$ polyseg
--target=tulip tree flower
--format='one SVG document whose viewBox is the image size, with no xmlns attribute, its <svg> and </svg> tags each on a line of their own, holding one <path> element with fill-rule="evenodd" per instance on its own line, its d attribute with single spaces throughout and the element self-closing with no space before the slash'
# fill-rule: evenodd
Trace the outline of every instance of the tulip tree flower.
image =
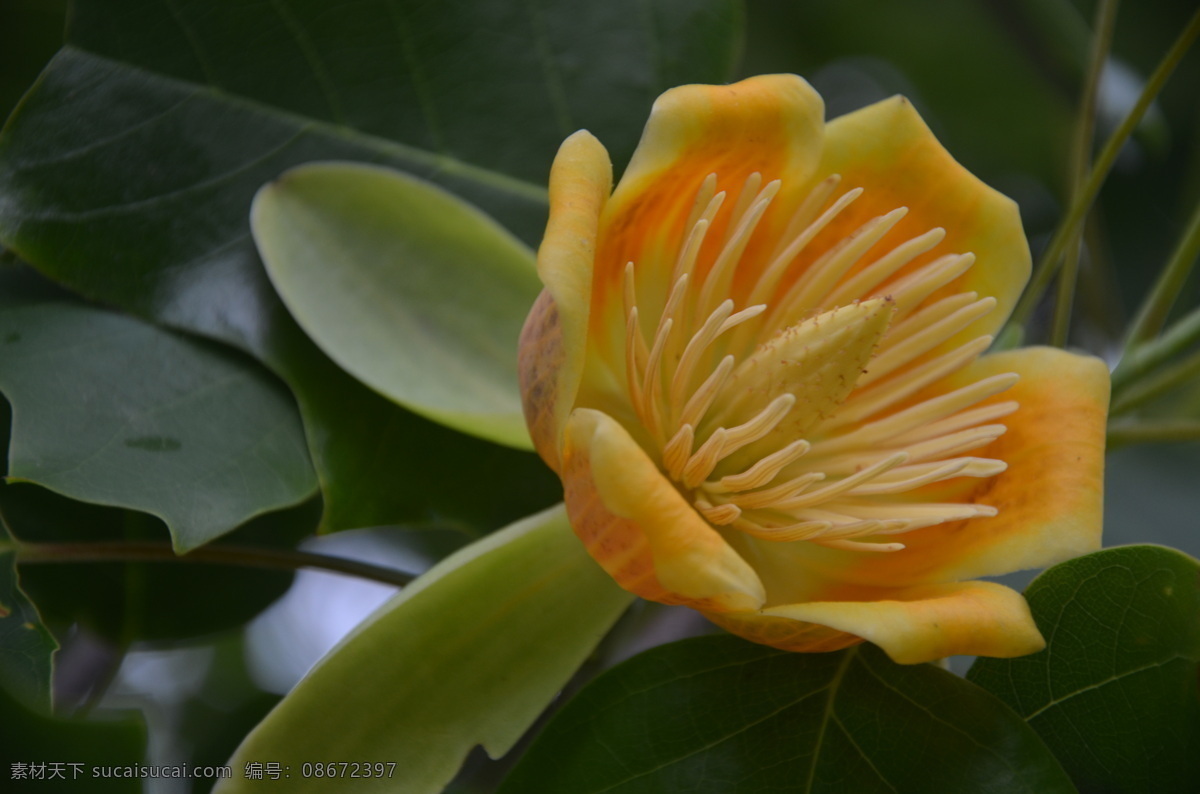
<svg viewBox="0 0 1200 794">
<path fill-rule="evenodd" d="M 963 653 L 1005 657 L 1027 654 L 1045 645 L 1020 594 L 977 578 L 1046 565 L 1099 547 L 1108 372 L 1101 360 L 1042 347 L 983 356 L 1028 279 L 1031 261 L 1015 203 L 981 183 L 948 155 L 904 97 L 889 99 L 825 124 L 823 101 L 796 76 L 764 76 L 727 86 L 683 86 L 657 100 L 639 146 L 614 192 L 608 153 L 586 130 L 565 140 L 552 167 L 550 220 L 537 262 L 544 289 L 528 317 L 521 339 L 521 384 L 526 417 L 537 450 L 562 479 L 571 525 L 590 553 L 623 588 L 647 599 L 695 608 L 719 625 L 750 640 L 793 651 L 831 651 L 868 639 L 903 664 Z"/>
</svg>

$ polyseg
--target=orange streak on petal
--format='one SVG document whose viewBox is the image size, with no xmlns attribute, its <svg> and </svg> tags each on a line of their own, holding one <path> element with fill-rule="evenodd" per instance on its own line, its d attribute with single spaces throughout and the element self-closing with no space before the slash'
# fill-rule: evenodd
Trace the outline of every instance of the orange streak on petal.
<svg viewBox="0 0 1200 794">
<path fill-rule="evenodd" d="M 1005 461 L 1009 468 L 996 476 L 980 479 L 962 478 L 922 487 L 909 494 L 924 501 L 960 501 L 996 506 L 999 515 L 928 527 L 898 537 L 908 548 L 893 554 L 868 557 L 845 556 L 846 565 L 839 574 L 844 581 L 886 586 L 993 575 L 1048 565 L 1099 549 L 1101 532 L 1105 433 L 1109 388 L 1108 368 L 1101 360 L 1049 348 L 1027 348 L 986 356 L 945 381 L 940 387 L 947 391 L 998 373 L 1017 372 L 1022 378 L 1010 389 L 984 401 L 980 405 L 1015 400 L 1021 405 L 1017 411 L 1001 420 L 1009 431 L 973 455 Z"/>
<path fill-rule="evenodd" d="M 765 597 L 758 576 L 692 508 L 620 425 L 600 411 L 580 409 L 571 415 L 564 438 L 562 475 L 568 512 L 573 527 L 595 558 L 626 589 L 653 600 L 719 611 L 757 608 Z M 647 576 L 647 565 L 653 568 L 654 578 Z"/>
</svg>

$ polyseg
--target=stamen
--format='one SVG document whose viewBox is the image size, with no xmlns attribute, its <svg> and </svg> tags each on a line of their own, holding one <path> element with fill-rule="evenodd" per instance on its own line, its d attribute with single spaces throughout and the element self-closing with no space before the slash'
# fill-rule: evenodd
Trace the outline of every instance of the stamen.
<svg viewBox="0 0 1200 794">
<path fill-rule="evenodd" d="M 683 424 L 663 449 L 663 464 L 672 479 L 678 481 L 682 475 L 683 470 L 691 455 L 694 441 L 694 427 L 690 424 Z"/>
<path fill-rule="evenodd" d="M 961 412 L 941 420 L 924 425 L 894 438 L 892 442 L 912 443 L 950 434 L 971 427 L 995 421 L 1011 414 L 1019 408 L 1017 401 L 1004 401 Z"/>
<path fill-rule="evenodd" d="M 888 344 L 886 335 L 881 344 L 881 350 L 873 360 L 868 371 L 859 380 L 860 386 L 868 385 L 932 349 L 995 308 L 997 302 L 995 298 L 987 297 L 958 310 L 893 346 Z"/>
<path fill-rule="evenodd" d="M 841 181 L 841 174 L 832 174 L 813 187 L 793 214 L 788 224 L 768 259 L 774 261 L 795 237 L 811 224 Z"/>
<path fill-rule="evenodd" d="M 831 418 L 827 419 L 821 428 L 827 432 L 847 425 L 858 423 L 907 398 L 926 386 L 964 367 L 973 361 L 991 345 L 993 336 L 982 336 L 958 348 L 902 373 L 884 382 L 878 382 L 869 390 L 856 389 Z"/>
<path fill-rule="evenodd" d="M 734 528 L 746 534 L 765 540 L 780 542 L 788 542 L 805 539 L 829 530 L 833 525 L 828 521 L 803 521 L 787 525 L 774 527 L 766 527 L 744 518 L 740 518 L 732 524 Z"/>
<path fill-rule="evenodd" d="M 750 238 L 771 202 L 780 189 L 781 184 L 780 180 L 773 180 L 763 189 L 745 217 L 740 220 L 732 234 L 728 235 L 721 251 L 706 275 L 697 304 L 703 311 L 713 304 L 715 295 L 727 293 L 730 278 L 748 243 Z M 731 218 L 730 225 L 735 222 Z"/>
<path fill-rule="evenodd" d="M 673 272 L 673 280 L 689 275 L 693 272 L 698 255 L 706 235 L 710 221 L 702 218 L 693 225 L 682 247 Z"/>
<path fill-rule="evenodd" d="M 735 362 L 734 356 L 726 355 L 710 375 L 693 394 L 684 407 L 679 419 L 680 422 L 696 426 L 703 419 L 716 396 L 724 385 L 734 368 Z"/>
<path fill-rule="evenodd" d="M 640 331 L 637 306 L 633 306 L 629 311 L 626 330 L 626 379 L 630 394 L 631 401 L 640 419 L 645 423 L 646 419 L 643 393 L 640 376 L 644 370 L 646 353 L 644 353 L 645 343 Z"/>
<path fill-rule="evenodd" d="M 905 544 L 894 542 L 885 543 L 879 542 L 863 542 L 851 540 L 814 538 L 810 541 L 816 544 L 840 550 L 860 552 L 875 552 L 884 553 L 900 551 L 906 548 Z"/>
<path fill-rule="evenodd" d="M 918 256 L 937 246 L 944 239 L 946 231 L 939 227 L 930 230 L 901 244 L 888 253 L 881 257 L 848 280 L 830 295 L 827 301 L 828 305 L 840 305 L 868 294 L 886 279 L 905 266 Z"/>
<path fill-rule="evenodd" d="M 908 459 L 907 453 L 902 452 L 891 456 L 823 488 L 780 501 L 771 507 L 777 510 L 793 510 L 820 504 L 873 478 L 879 474 L 900 465 Z"/>
<path fill-rule="evenodd" d="M 670 397 L 672 405 L 678 405 L 683 402 L 685 391 L 692 379 L 694 370 L 703 352 L 719 337 L 727 331 L 748 320 L 759 315 L 765 310 L 765 306 L 752 306 L 731 315 L 733 304 L 732 299 L 728 299 L 715 309 L 700 329 L 689 341 L 680 359 L 671 382 Z"/>
<path fill-rule="evenodd" d="M 745 510 L 772 508 L 782 500 L 797 496 L 815 483 L 825 479 L 825 474 L 821 472 L 811 472 L 791 479 L 772 487 L 750 493 L 738 493 L 728 496 L 727 500 Z"/>
<path fill-rule="evenodd" d="M 708 476 L 720 458 L 726 432 L 724 428 L 718 428 L 710 436 L 689 459 L 682 472 L 682 477 L 678 479 L 688 488 L 694 488 Z"/>
<path fill-rule="evenodd" d="M 678 404 L 682 397 L 683 391 L 690 379 L 696 360 L 700 355 L 717 336 L 724 322 L 732 314 L 734 304 L 732 299 L 727 299 L 712 312 L 700 328 L 687 343 L 672 379 L 669 393 L 672 404 Z"/>
<path fill-rule="evenodd" d="M 636 306 L 636 300 L 634 261 L 628 261 L 624 269 L 623 276 L 623 295 L 625 314 L 628 315 L 631 310 Z"/>
<path fill-rule="evenodd" d="M 855 188 L 842 195 L 834 204 L 793 239 L 779 255 L 775 257 L 761 275 L 752 292 L 748 302 L 753 303 L 767 302 L 785 272 L 797 255 L 843 210 L 863 193 L 863 188 Z"/>
<path fill-rule="evenodd" d="M 706 176 L 698 190 L 686 224 L 683 228 L 688 229 L 693 228 L 698 220 L 705 214 L 715 194 L 718 178 L 716 173 L 711 173 Z"/>
<path fill-rule="evenodd" d="M 801 314 L 821 304 L 826 295 L 862 256 L 890 231 L 908 212 L 907 207 L 900 207 L 884 215 L 871 219 L 835 245 L 818 259 L 775 306 L 769 323 L 777 320 L 783 325 L 783 319 Z"/>
<path fill-rule="evenodd" d="M 673 325 L 673 319 L 667 317 L 661 322 L 648 358 L 642 384 L 643 400 L 646 405 L 647 427 L 661 443 L 663 439 L 663 426 L 660 403 L 661 391 L 661 379 L 659 375 L 662 352 Z"/>
<path fill-rule="evenodd" d="M 1015 373 L 1006 373 L 985 378 L 953 391 L 924 401 L 887 417 L 865 425 L 850 433 L 821 443 L 821 454 L 832 454 L 857 447 L 873 447 L 902 434 L 938 421 L 1008 389 L 1020 379 Z"/>
<path fill-rule="evenodd" d="M 972 252 L 959 255 L 950 255 L 939 258 L 878 291 L 879 296 L 890 295 L 897 305 L 897 318 L 903 318 L 909 312 L 917 307 L 930 295 L 949 284 L 969 270 L 975 261 L 975 256 Z"/>
<path fill-rule="evenodd" d="M 870 483 L 862 485 L 847 492 L 847 496 L 863 496 L 902 493 L 921 486 L 960 476 L 983 478 L 1003 472 L 1008 465 L 1000 461 L 978 458 L 960 458 L 944 462 L 900 467 L 887 474 L 903 473 L 907 475 L 904 479 L 888 480 L 880 476 Z"/>
<path fill-rule="evenodd" d="M 1007 431 L 1006 425 L 992 424 L 977 427 L 907 446 L 906 450 L 913 462 L 946 457 L 981 447 L 997 439 Z"/>
<path fill-rule="evenodd" d="M 731 211 L 723 244 L 727 244 L 733 231 L 747 210 L 755 200 L 759 193 L 762 183 L 762 173 L 753 171 L 745 180 L 736 202 Z"/>
<path fill-rule="evenodd" d="M 740 517 L 741 511 L 737 506 L 730 504 L 715 506 L 702 499 L 697 499 L 694 503 L 698 510 L 711 522 L 718 525 L 727 525 L 732 523 Z"/>
<path fill-rule="evenodd" d="M 999 511 L 993 506 L 977 504 L 936 503 L 888 503 L 884 504 L 832 503 L 829 508 L 867 520 L 875 519 L 879 520 L 888 519 L 909 522 L 909 527 L 883 531 L 891 534 L 943 523 L 979 517 L 994 517 Z"/>
<path fill-rule="evenodd" d="M 688 232 L 680 251 L 672 276 L 672 281 L 676 281 L 683 274 L 693 272 L 696 260 L 708 229 L 724 201 L 726 194 L 722 191 L 710 197 L 703 211 L 697 219 L 690 219 L 686 228 Z M 696 198 L 698 206 L 700 196 Z M 715 178 L 713 184 L 715 189 Z"/>
<path fill-rule="evenodd" d="M 733 428 L 727 429 L 721 456 L 723 458 L 764 437 L 776 427 L 795 404 L 796 400 L 795 396 L 786 392 L 772 400 L 766 407 L 750 420 Z"/>
<path fill-rule="evenodd" d="M 811 447 L 810 442 L 800 438 L 775 452 L 763 457 L 747 470 L 739 474 L 723 476 L 718 482 L 708 482 L 704 484 L 705 489 L 713 493 L 724 493 L 748 490 L 766 485 L 785 467 L 805 454 Z"/>
<path fill-rule="evenodd" d="M 902 321 L 893 322 L 884 346 L 894 346 L 939 321 L 976 302 L 978 298 L 977 292 L 966 292 L 951 295 L 924 306 L 917 310 Z"/>
</svg>

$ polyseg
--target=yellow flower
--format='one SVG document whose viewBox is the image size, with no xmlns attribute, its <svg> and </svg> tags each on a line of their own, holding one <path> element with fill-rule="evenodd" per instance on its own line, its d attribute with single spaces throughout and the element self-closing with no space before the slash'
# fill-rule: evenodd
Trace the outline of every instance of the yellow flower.
<svg viewBox="0 0 1200 794">
<path fill-rule="evenodd" d="M 608 153 L 587 131 L 574 134 L 560 148 L 550 179 L 551 214 L 537 264 L 545 289 L 530 314 L 521 339 L 521 383 L 526 416 L 536 448 L 562 478 L 571 524 L 592 555 L 622 587 L 649 600 L 689 606 L 746 639 L 790 650 L 826 652 L 869 639 L 899 662 L 914 663 L 954 654 L 1017 656 L 1044 647 L 1023 597 L 1006 587 L 970 579 L 1049 564 L 1099 547 L 1108 372 L 1100 360 L 1040 347 L 983 356 L 1029 276 L 1029 254 L 1015 204 L 977 180 L 947 154 L 905 99 L 896 97 L 824 124 L 822 99 L 798 76 L 764 76 L 728 86 L 683 86 L 657 100 L 640 144 L 614 193 Z"/>
</svg>

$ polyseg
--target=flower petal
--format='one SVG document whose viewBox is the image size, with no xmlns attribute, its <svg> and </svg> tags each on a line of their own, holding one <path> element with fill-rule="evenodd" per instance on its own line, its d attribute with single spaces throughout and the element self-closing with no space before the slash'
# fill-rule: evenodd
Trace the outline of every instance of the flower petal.
<svg viewBox="0 0 1200 794">
<path fill-rule="evenodd" d="M 839 573 L 844 582 L 899 586 L 924 582 L 973 578 L 1044 566 L 1099 549 L 1101 532 L 1105 427 L 1109 392 L 1109 374 L 1103 361 L 1050 348 L 1027 348 L 983 357 L 946 380 L 940 388 L 950 390 L 996 374 L 1015 372 L 1022 377 L 1013 387 L 979 404 L 1016 400 L 1021 407 L 1002 421 L 1009 427 L 1005 434 L 972 454 L 1004 461 L 1008 469 L 988 479 L 959 478 L 914 491 L 933 502 L 960 500 L 998 507 L 998 516 L 953 522 L 917 530 L 896 538 L 908 548 L 888 555 L 842 555 L 848 565 Z"/>
<path fill-rule="evenodd" d="M 836 241 L 869 220 L 903 206 L 909 210 L 901 226 L 890 234 L 888 246 L 938 227 L 945 228 L 945 239 L 934 249 L 915 258 L 877 289 L 857 297 L 888 294 L 885 287 L 948 253 L 975 253 L 975 265 L 931 295 L 928 303 L 956 293 L 975 291 L 982 297 L 993 297 L 999 302 L 995 310 L 968 325 L 937 349 L 943 352 L 984 334 L 993 333 L 1005 322 L 1030 275 L 1031 262 L 1016 204 L 972 175 L 943 148 L 906 98 L 898 95 L 829 122 L 819 174 L 840 173 L 844 188 L 864 187 L 864 194 L 838 216 L 825 238 Z M 820 247 L 813 247 L 811 256 L 820 253 Z"/>
<path fill-rule="evenodd" d="M 606 414 L 590 409 L 578 409 L 570 415 L 564 437 L 562 477 L 571 524 L 592 555 L 623 588 L 649 599 L 717 611 L 757 609 L 766 597 L 761 583 L 751 567 L 694 511 L 622 426 Z"/>
<path fill-rule="evenodd" d="M 582 375 L 599 217 L 612 188 L 612 169 L 606 149 L 588 132 L 580 131 L 567 138 L 559 149 L 550 174 L 550 214 L 547 229 L 538 252 L 537 269 L 545 289 L 527 319 L 520 341 L 520 383 L 527 423 L 536 448 L 549 465 L 557 470 L 562 428 L 573 405 Z"/>
<path fill-rule="evenodd" d="M 648 309 L 660 309 L 670 288 L 669 281 L 683 243 L 698 191 L 710 174 L 717 174 L 716 191 L 726 191 L 725 210 L 717 215 L 705 238 L 701 263 L 712 263 L 721 247 L 731 211 L 748 177 L 758 172 L 761 186 L 781 178 L 784 187 L 773 202 L 786 207 L 807 191 L 819 160 L 823 127 L 823 101 L 805 81 L 793 74 L 754 77 L 728 86 L 688 85 L 669 90 L 656 101 L 639 145 L 604 212 L 592 298 L 591 339 L 601 344 L 602 360 L 618 366 L 622 360 L 620 340 L 612 337 L 612 330 L 625 327 L 620 315 L 624 268 L 628 262 L 635 262 L 639 292 Z M 773 234 L 767 227 L 783 225 L 788 218 L 768 214 L 751 240 L 744 258 L 754 260 L 754 248 L 767 245 Z"/>
<path fill-rule="evenodd" d="M 894 661 L 905 664 L 920 663 L 961 653 L 1006 658 L 1037 652 L 1045 645 L 1022 595 L 1010 589 L 991 582 L 960 582 L 854 594 L 855 600 L 823 601 L 774 607 L 759 614 L 709 616 L 715 622 L 745 638 L 793 651 L 830 650 L 834 648 L 806 645 L 808 637 L 819 637 L 825 645 L 836 645 L 832 634 L 819 635 L 805 624 L 813 624 L 844 633 L 842 647 L 853 643 L 852 637 L 863 638 L 883 648 Z M 800 622 L 791 641 L 778 642 L 787 626 L 776 621 Z"/>
</svg>

